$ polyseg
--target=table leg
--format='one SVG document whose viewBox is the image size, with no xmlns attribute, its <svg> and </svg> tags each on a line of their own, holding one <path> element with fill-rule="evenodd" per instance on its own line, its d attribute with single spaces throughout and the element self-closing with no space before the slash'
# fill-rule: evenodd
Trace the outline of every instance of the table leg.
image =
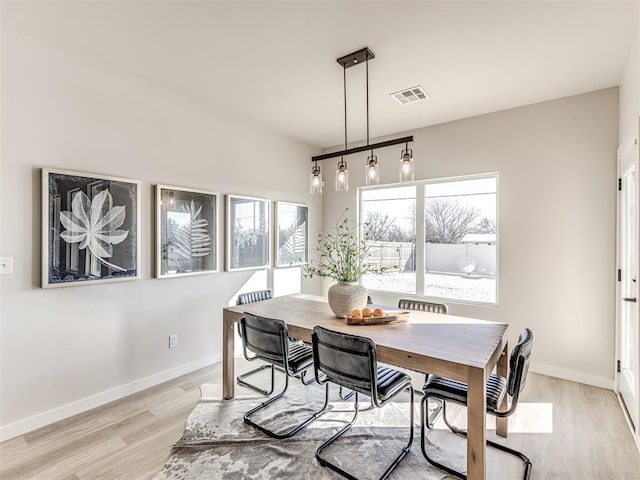
<svg viewBox="0 0 640 480">
<path fill-rule="evenodd" d="M 467 422 L 468 430 L 467 455 L 467 476 L 469 480 L 485 480 L 486 476 L 486 375 L 485 369 L 473 368 L 470 371 L 468 386 Z"/>
<path fill-rule="evenodd" d="M 506 343 L 502 353 L 497 364 L 497 374 L 505 378 L 508 376 L 508 343 Z M 506 438 L 508 434 L 508 417 L 496 417 L 496 433 L 500 436 Z M 507 409 L 507 395 L 505 395 L 499 407 L 499 411 L 503 411 Z"/>
<path fill-rule="evenodd" d="M 231 399 L 234 397 L 235 379 L 235 364 L 234 354 L 235 356 L 234 343 L 235 338 L 234 329 L 234 325 L 235 323 L 228 312 L 223 311 L 223 363 L 222 367 L 223 373 L 223 399 Z"/>
</svg>

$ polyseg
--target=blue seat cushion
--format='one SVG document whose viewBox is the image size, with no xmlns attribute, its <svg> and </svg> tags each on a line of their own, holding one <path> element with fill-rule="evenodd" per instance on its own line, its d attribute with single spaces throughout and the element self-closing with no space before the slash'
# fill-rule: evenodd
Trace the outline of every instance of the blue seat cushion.
<svg viewBox="0 0 640 480">
<path fill-rule="evenodd" d="M 452 380 L 436 376 L 430 376 L 424 386 L 423 390 L 426 396 L 433 396 L 448 401 L 452 401 L 459 404 L 466 405 L 467 401 L 468 391 L 467 384 L 462 382 Z M 495 374 L 491 374 L 487 380 L 486 385 L 486 398 L 488 411 L 496 411 L 500 405 L 506 392 L 507 384 L 507 380 L 502 376 Z"/>
</svg>

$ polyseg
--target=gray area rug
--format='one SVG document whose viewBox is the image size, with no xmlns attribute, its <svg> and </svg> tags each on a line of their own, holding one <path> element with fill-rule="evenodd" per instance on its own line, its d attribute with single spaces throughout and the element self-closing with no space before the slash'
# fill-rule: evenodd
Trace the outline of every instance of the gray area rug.
<svg viewBox="0 0 640 480">
<path fill-rule="evenodd" d="M 320 466 L 315 457 L 315 450 L 352 416 L 353 401 L 340 401 L 335 385 L 331 387 L 330 411 L 292 438 L 281 440 L 271 438 L 243 422 L 243 413 L 264 400 L 264 396 L 240 395 L 229 401 L 221 400 L 221 385 L 203 385 L 201 400 L 187 419 L 185 433 L 174 447 L 166 464 L 154 480 L 257 479 L 334 479 L 342 477 Z M 376 408 L 361 412 L 354 427 L 325 451 L 325 456 L 332 462 L 361 479 L 377 479 L 407 443 L 409 432 L 409 395 L 402 394 L 381 409 Z M 304 386 L 293 379 L 286 396 L 267 408 L 255 419 L 269 428 L 280 431 L 298 423 L 322 407 L 324 400 L 324 387 L 316 384 Z M 414 441 L 410 452 L 390 478 L 436 480 L 453 478 L 428 464 L 421 453 L 419 433 L 419 396 L 416 400 L 415 419 L 416 427 Z M 464 457 L 439 450 L 436 446 L 428 442 L 429 453 L 461 470 L 465 470 Z M 428 435 L 437 442 L 438 431 L 433 431 Z M 361 408 L 367 406 L 361 402 Z"/>
</svg>

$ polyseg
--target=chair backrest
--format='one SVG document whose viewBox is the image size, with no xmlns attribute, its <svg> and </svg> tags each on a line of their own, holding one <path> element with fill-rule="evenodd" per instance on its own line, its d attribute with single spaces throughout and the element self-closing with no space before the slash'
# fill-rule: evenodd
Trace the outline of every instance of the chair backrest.
<svg viewBox="0 0 640 480">
<path fill-rule="evenodd" d="M 277 362 L 284 362 L 288 353 L 287 334 L 288 330 L 285 322 L 281 320 L 258 316 L 245 312 L 240 324 L 242 335 L 243 347 L 245 351 L 245 356 L 248 349 L 260 358 Z"/>
<path fill-rule="evenodd" d="M 241 305 L 271 299 L 272 297 L 272 292 L 269 288 L 268 290 L 263 290 L 245 293 L 238 295 L 237 301 L 237 305 Z"/>
<path fill-rule="evenodd" d="M 531 353 L 534 340 L 534 333 L 530 328 L 525 328 L 521 333 L 518 342 L 512 351 L 510 359 L 510 369 L 507 386 L 507 393 L 516 400 L 518 395 L 523 389 L 525 385 L 529 367 Z"/>
<path fill-rule="evenodd" d="M 316 325 L 312 335 L 312 342 L 316 379 L 320 382 L 320 372 L 327 376 L 321 383 L 328 381 L 359 392 L 377 399 L 377 371 L 376 348 L 375 343 L 369 338 L 336 332 Z"/>
<path fill-rule="evenodd" d="M 422 301 L 407 299 L 400 299 L 398 303 L 398 308 L 403 309 L 422 311 L 434 313 L 444 314 L 448 314 L 448 306 L 444 304 Z"/>
</svg>

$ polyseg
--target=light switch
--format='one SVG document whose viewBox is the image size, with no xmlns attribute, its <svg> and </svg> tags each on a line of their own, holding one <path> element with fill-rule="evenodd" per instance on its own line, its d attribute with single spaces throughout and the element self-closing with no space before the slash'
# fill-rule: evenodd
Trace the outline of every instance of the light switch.
<svg viewBox="0 0 640 480">
<path fill-rule="evenodd" d="M 0 257 L 0 274 L 12 274 L 13 264 L 13 258 L 11 257 Z"/>
</svg>

